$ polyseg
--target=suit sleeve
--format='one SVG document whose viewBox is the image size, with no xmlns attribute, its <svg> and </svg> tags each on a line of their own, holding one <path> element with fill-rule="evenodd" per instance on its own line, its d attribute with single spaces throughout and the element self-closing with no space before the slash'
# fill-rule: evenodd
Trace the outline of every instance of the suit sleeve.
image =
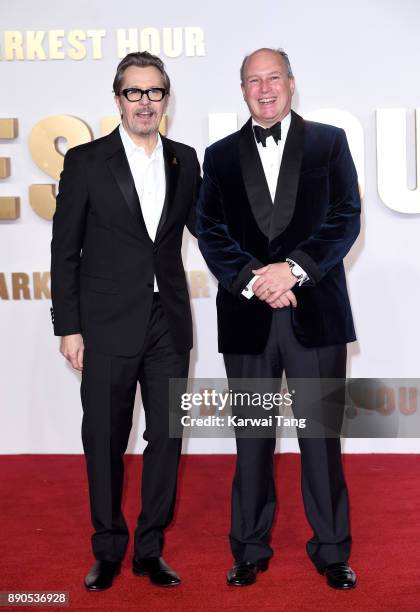
<svg viewBox="0 0 420 612">
<path fill-rule="evenodd" d="M 53 229 L 51 247 L 51 280 L 52 310 L 54 326 L 54 334 L 60 336 L 81 333 L 81 329 L 79 309 L 79 274 L 81 251 L 83 243 L 88 205 L 88 196 L 85 170 L 83 166 L 80 151 L 70 149 L 65 156 L 63 169 L 60 178 L 56 210 L 53 219 Z"/>
<path fill-rule="evenodd" d="M 319 228 L 313 235 L 299 244 L 287 257 L 299 264 L 307 273 L 312 284 L 318 283 L 329 270 L 342 261 L 356 239 L 360 230 L 360 212 L 361 206 L 356 169 L 353 162 L 344 131 L 340 129 L 337 133 L 331 152 L 329 174 L 330 202 L 326 216 Z"/>
<path fill-rule="evenodd" d="M 239 243 L 230 236 L 224 213 L 224 204 L 221 192 L 213 166 L 210 152 L 207 148 L 203 165 L 203 178 L 197 208 L 197 234 L 199 248 L 211 271 L 223 287 L 235 295 L 239 296 L 242 290 L 253 275 L 251 270 L 264 265 L 250 254 L 242 249 Z"/>
<path fill-rule="evenodd" d="M 194 175 L 193 192 L 191 204 L 186 224 L 191 234 L 195 237 L 197 237 L 197 202 L 201 184 L 202 183 L 200 166 L 195 150 L 194 151 L 194 157 L 193 161 L 194 171 Z"/>
</svg>

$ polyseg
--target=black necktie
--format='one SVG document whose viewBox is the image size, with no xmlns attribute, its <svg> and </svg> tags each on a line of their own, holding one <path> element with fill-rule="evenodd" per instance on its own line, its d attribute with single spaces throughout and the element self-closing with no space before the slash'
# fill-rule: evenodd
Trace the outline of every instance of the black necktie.
<svg viewBox="0 0 420 612">
<path fill-rule="evenodd" d="M 254 131 L 256 140 L 261 143 L 263 147 L 266 147 L 266 141 L 269 136 L 272 136 L 276 144 L 278 144 L 278 142 L 281 138 L 281 122 L 278 122 L 269 128 L 264 128 L 258 125 L 253 126 Z"/>
</svg>

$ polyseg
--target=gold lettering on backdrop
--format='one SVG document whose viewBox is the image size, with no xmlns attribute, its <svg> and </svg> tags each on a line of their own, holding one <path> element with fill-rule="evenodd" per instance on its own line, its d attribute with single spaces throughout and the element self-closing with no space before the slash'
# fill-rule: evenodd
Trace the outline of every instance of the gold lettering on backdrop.
<svg viewBox="0 0 420 612">
<path fill-rule="evenodd" d="M 84 121 L 75 117 L 63 115 L 46 118 L 38 122 L 33 128 L 29 137 L 29 148 L 32 158 L 39 168 L 54 180 L 58 180 L 62 169 L 64 156 L 58 147 L 60 137 L 65 139 L 69 148 L 73 147 L 79 144 L 91 141 L 93 137 L 89 127 Z M 46 219 L 51 219 L 55 210 L 55 185 L 30 185 L 29 190 L 29 197 L 30 205 L 37 214 Z"/>
<path fill-rule="evenodd" d="M 386 206 L 398 212 L 408 214 L 420 214 L 420 108 L 415 111 L 416 123 L 415 132 L 417 153 L 416 157 L 417 185 L 416 189 L 410 189 L 407 184 L 406 122 L 405 109 L 377 109 L 377 148 L 378 170 L 377 176 L 379 196 Z M 58 180 L 62 168 L 63 154 L 58 147 L 60 137 L 66 139 L 70 147 L 93 139 L 89 126 L 83 120 L 69 116 L 47 117 L 37 124 L 32 131 L 29 140 L 29 149 L 36 164 L 54 180 Z M 364 157 L 364 134 L 354 121 L 347 120 L 344 116 L 344 111 L 325 109 L 325 113 L 321 110 L 316 111 L 316 120 L 341 125 L 346 121 L 345 127 L 353 157 L 357 167 L 361 188 L 363 193 Z M 50 219 L 55 209 L 55 186 L 51 184 L 29 186 L 30 203 L 37 214 L 46 219 Z M 209 125 L 209 143 L 237 129 L 237 115 L 233 113 L 214 113 L 208 115 Z M 0 199 L 0 220 L 16 220 L 20 214 L 19 198 L 11 195 Z M 16 139 L 18 135 L 18 120 L 14 118 L 0 118 L 0 140 Z M 0 180 L 13 176 L 13 167 L 9 157 L 0 157 Z M 106 117 L 101 120 L 101 135 L 105 135 L 117 126 L 120 120 L 118 116 Z M 162 134 L 167 134 L 167 116 L 162 119 L 160 130 Z M 313 119 L 313 113 L 305 114 L 305 118 Z"/>
<path fill-rule="evenodd" d="M 75 29 L 67 32 L 63 29 L 45 31 L 41 30 L 17 31 L 5 31 L 3 38 L 3 53 L 0 58 L 8 61 L 21 60 L 42 60 L 63 60 L 68 58 L 74 60 L 80 60 L 87 57 L 89 48 L 92 59 L 101 59 L 103 55 L 102 43 L 107 30 L 86 30 Z"/>
<path fill-rule="evenodd" d="M 63 46 L 63 42 L 62 40 L 65 34 L 64 30 L 52 30 L 48 32 L 49 52 L 49 59 L 64 59 L 66 54 L 61 50 Z"/>
<path fill-rule="evenodd" d="M 4 273 L 0 273 L 0 299 L 7 300 L 9 300 L 9 295 L 7 287 Z"/>
<path fill-rule="evenodd" d="M 18 119 L 14 118 L 0 118 L 0 139 L 4 139 L 9 140 L 18 138 Z"/>
<path fill-rule="evenodd" d="M 34 299 L 50 299 L 51 295 L 49 283 L 50 283 L 50 272 L 44 272 L 42 273 L 38 272 L 33 272 L 33 295 Z"/>
<path fill-rule="evenodd" d="M 53 184 L 34 184 L 29 186 L 29 202 L 34 212 L 42 218 L 48 220 L 52 220 L 54 214 L 56 209 L 56 186 Z"/>
<path fill-rule="evenodd" d="M 50 272 L 32 272 L 32 279 L 30 274 L 23 272 L 15 272 L 10 274 L 10 285 L 12 292 L 12 300 L 28 300 L 33 299 L 37 300 L 46 299 L 51 299 L 50 282 Z M 9 300 L 10 296 L 6 280 L 6 273 L 0 273 L 0 299 Z"/>
<path fill-rule="evenodd" d="M 116 33 L 117 35 L 117 52 L 118 58 L 122 59 L 126 54 L 139 51 L 138 29 L 134 28 L 127 29 L 117 29 Z"/>
<path fill-rule="evenodd" d="M 140 33 L 140 51 L 148 51 L 155 55 L 160 55 L 160 34 L 158 29 L 150 27 L 142 29 Z"/>
<path fill-rule="evenodd" d="M 103 40 L 107 35 L 107 31 L 103 29 L 82 30 L 77 28 L 67 31 L 63 29 L 16 31 L 3 31 L 2 51 L 0 55 L 0 60 L 13 61 L 30 60 L 28 61 L 62 60 L 69 59 L 79 61 L 89 56 L 93 59 L 103 59 Z M 180 57 L 183 53 L 186 57 L 201 56 L 205 55 L 204 31 L 202 27 L 194 26 L 179 27 L 155 27 L 116 29 L 117 56 L 121 59 L 128 53 L 145 50 L 155 54 L 162 53 L 168 57 Z"/>
<path fill-rule="evenodd" d="M 0 198 L 0 220 L 16 220 L 20 215 L 20 200 L 18 197 L 2 196 Z M 13 140 L 17 138 L 18 134 L 18 121 L 14 118 L 0 118 L 0 139 L 5 140 Z M 6 157 L 0 157 L 0 179 L 5 179 L 11 176 L 11 165 L 10 158 Z"/>
<path fill-rule="evenodd" d="M 0 198 L 0 220 L 17 220 L 20 216 L 20 198 L 16 197 L 10 197 L 4 196 Z"/>
<path fill-rule="evenodd" d="M 92 39 L 92 59 L 102 59 L 103 55 L 102 48 L 102 40 L 106 35 L 106 30 L 87 30 L 87 37 Z"/>
<path fill-rule="evenodd" d="M 386 206 L 400 213 L 420 213 L 420 109 L 415 109 L 416 163 L 417 185 L 416 189 L 409 189 L 407 185 L 407 134 L 406 109 L 378 109 L 376 118 L 377 128 L 377 172 L 378 192 L 381 199 Z"/>
<path fill-rule="evenodd" d="M 154 54 L 160 54 L 161 52 L 168 57 L 178 57 L 183 54 L 188 57 L 199 56 L 205 56 L 204 30 L 200 27 L 165 27 L 161 30 L 153 27 L 141 28 L 116 29 L 117 54 L 120 59 L 124 57 L 127 53 L 141 51 L 148 51 Z"/>
<path fill-rule="evenodd" d="M 196 56 L 205 56 L 204 33 L 203 28 L 199 27 L 185 27 L 185 55 L 189 57 Z"/>
<path fill-rule="evenodd" d="M 12 273 L 12 295 L 14 300 L 18 300 L 23 299 L 27 300 L 31 299 L 29 286 L 30 278 L 28 274 L 21 272 Z"/>
<path fill-rule="evenodd" d="M 210 297 L 209 284 L 209 276 L 207 272 L 202 270 L 191 270 L 189 274 L 191 293 L 192 298 L 206 297 Z"/>
<path fill-rule="evenodd" d="M 183 27 L 176 27 L 172 28 L 168 27 L 163 27 L 163 51 L 167 57 L 178 57 L 182 55 L 183 45 Z"/>
<path fill-rule="evenodd" d="M 402 415 L 408 416 L 412 415 L 416 413 L 418 409 L 418 391 L 416 387 L 400 387 L 398 391 L 399 401 L 399 408 Z"/>
<path fill-rule="evenodd" d="M 8 178 L 10 175 L 10 158 L 8 158 L 0 157 L 0 178 Z"/>
<path fill-rule="evenodd" d="M 10 292 L 8 287 L 11 287 L 12 300 L 47 300 L 51 299 L 50 278 L 50 272 L 45 271 L 43 272 L 14 272 L 10 273 L 10 278 L 4 273 L 0 273 L 0 299 L 6 300 L 10 300 Z M 191 298 L 196 299 L 209 297 L 210 293 L 209 288 L 209 275 L 207 271 L 203 270 L 194 270 L 186 273 L 190 280 L 191 294 Z"/>
<path fill-rule="evenodd" d="M 27 50 L 26 59 L 31 60 L 46 60 L 47 56 L 43 47 L 43 43 L 45 36 L 45 31 L 28 31 L 26 38 L 26 44 Z"/>
<path fill-rule="evenodd" d="M 17 31 L 6 31 L 4 34 L 4 56 L 6 60 L 21 60 L 25 59 L 23 47 L 23 37 L 21 32 Z"/>
<path fill-rule="evenodd" d="M 86 48 L 84 42 L 86 39 L 86 33 L 82 30 L 73 30 L 69 32 L 68 37 L 69 44 L 72 46 L 68 53 L 70 59 L 77 60 L 81 60 L 85 58 L 87 54 Z"/>
</svg>

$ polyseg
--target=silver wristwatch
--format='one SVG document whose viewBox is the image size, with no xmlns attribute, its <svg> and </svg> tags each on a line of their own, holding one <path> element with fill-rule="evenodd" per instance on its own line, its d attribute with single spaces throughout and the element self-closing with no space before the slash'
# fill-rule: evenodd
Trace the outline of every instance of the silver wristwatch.
<svg viewBox="0 0 420 612">
<path fill-rule="evenodd" d="M 288 263 L 291 273 L 297 280 L 298 285 L 301 286 L 307 279 L 307 275 L 305 271 L 297 264 L 293 261 L 289 259 L 286 259 L 287 264 Z"/>
</svg>

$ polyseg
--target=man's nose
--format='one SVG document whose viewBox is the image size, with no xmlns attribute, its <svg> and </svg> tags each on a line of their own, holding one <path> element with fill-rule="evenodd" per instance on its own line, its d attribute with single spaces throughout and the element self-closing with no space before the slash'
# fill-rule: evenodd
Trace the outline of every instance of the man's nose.
<svg viewBox="0 0 420 612">
<path fill-rule="evenodd" d="M 260 88 L 262 92 L 266 92 L 270 90 L 271 84 L 272 83 L 268 80 L 263 80 L 265 79 L 261 80 Z"/>
</svg>

